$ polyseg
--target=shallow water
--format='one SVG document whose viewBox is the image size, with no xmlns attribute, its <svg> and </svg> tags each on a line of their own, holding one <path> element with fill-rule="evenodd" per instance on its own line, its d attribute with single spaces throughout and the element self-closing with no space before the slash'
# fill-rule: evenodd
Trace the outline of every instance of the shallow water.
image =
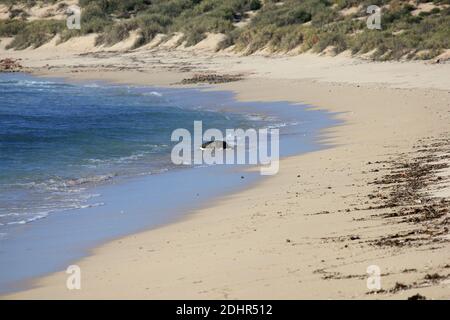
<svg viewBox="0 0 450 320">
<path fill-rule="evenodd" d="M 174 142 L 170 141 L 171 132 L 176 128 L 185 128 L 192 131 L 194 120 L 202 120 L 205 128 L 279 128 L 281 135 L 280 154 L 285 156 L 311 151 L 322 147 L 317 141 L 319 130 L 336 123 L 328 113 L 313 111 L 285 102 L 267 103 L 242 103 L 234 100 L 234 94 L 229 92 L 207 92 L 196 89 L 164 89 L 94 83 L 72 84 L 56 79 L 43 79 L 22 74 L 2 75 L 0 80 L 0 293 L 20 289 L 25 280 L 57 270 L 65 269 L 69 263 L 86 255 L 89 248 L 114 238 L 167 223 L 180 217 L 183 212 L 195 209 L 222 195 L 238 191 L 261 179 L 258 172 L 244 173 L 245 166 L 175 167 L 170 160 L 170 152 Z"/>
<path fill-rule="evenodd" d="M 180 127 L 190 128 L 194 120 L 202 118 L 205 128 L 212 127 L 220 129 L 239 127 L 260 126 L 265 123 L 259 118 L 248 118 L 238 114 L 209 111 L 193 102 L 174 102 L 171 98 L 174 93 L 167 91 L 163 93 L 145 88 L 92 84 L 78 85 L 55 81 L 38 79 L 27 75 L 0 75 L 0 169 L 0 232 L 9 225 L 29 223 L 58 211 L 86 207 L 89 200 L 97 196 L 89 191 L 91 186 L 105 183 L 118 177 L 157 173 L 173 168 L 169 155 L 173 143 L 167 140 L 173 130 Z M 88 204 L 99 206 L 101 202 Z"/>
</svg>

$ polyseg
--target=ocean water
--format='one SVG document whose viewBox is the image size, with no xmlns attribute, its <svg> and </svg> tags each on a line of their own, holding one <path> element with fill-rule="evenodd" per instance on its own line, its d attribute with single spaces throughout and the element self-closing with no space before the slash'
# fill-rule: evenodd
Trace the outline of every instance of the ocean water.
<svg viewBox="0 0 450 320">
<path fill-rule="evenodd" d="M 103 205 L 102 201 L 90 201 L 98 195 L 91 192 L 92 186 L 108 183 L 126 177 L 161 173 L 174 167 L 169 159 L 173 143 L 169 142 L 172 131 L 177 128 L 192 129 L 192 121 L 202 119 L 204 128 L 247 128 L 253 126 L 261 126 L 271 121 L 241 114 L 212 111 L 199 105 L 199 101 L 181 101 L 171 97 L 176 93 L 168 91 L 162 92 L 146 88 L 94 84 L 72 84 L 60 81 L 40 79 L 25 75 L 7 74 L 0 77 L 0 233 L 10 225 L 30 223 L 46 217 L 50 214 L 62 211 Z"/>
<path fill-rule="evenodd" d="M 173 129 L 184 128 L 193 131 L 193 121 L 202 120 L 204 129 L 215 128 L 222 130 L 237 128 L 280 128 L 280 153 L 282 157 L 313 151 L 326 146 L 320 141 L 320 130 L 338 123 L 331 114 L 288 102 L 238 102 L 233 92 L 213 91 L 209 88 L 195 89 L 175 89 L 118 85 L 95 82 L 71 83 L 58 79 L 39 78 L 24 74 L 0 74 L 0 294 L 27 288 L 29 280 L 52 272 L 63 271 L 71 264 L 89 254 L 91 248 L 119 237 L 172 222 L 220 197 L 242 190 L 262 179 L 258 171 L 247 171 L 248 166 L 176 166 L 171 163 L 170 154 L 173 144 L 170 140 Z"/>
</svg>

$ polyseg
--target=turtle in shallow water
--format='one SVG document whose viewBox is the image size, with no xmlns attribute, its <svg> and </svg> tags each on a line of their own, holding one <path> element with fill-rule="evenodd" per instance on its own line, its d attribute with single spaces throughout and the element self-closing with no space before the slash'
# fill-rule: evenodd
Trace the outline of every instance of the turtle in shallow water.
<svg viewBox="0 0 450 320">
<path fill-rule="evenodd" d="M 231 149 L 231 148 L 227 143 L 227 142 L 219 140 L 212 140 L 214 141 L 210 141 L 203 143 L 200 149 L 202 150 L 209 149 L 219 149 L 217 150 Z"/>
</svg>

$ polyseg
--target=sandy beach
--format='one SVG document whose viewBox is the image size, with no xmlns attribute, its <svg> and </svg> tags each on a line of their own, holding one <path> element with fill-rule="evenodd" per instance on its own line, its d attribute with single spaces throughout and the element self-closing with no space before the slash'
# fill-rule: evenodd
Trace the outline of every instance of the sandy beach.
<svg viewBox="0 0 450 320">
<path fill-rule="evenodd" d="M 3 49 L 8 39 L 1 41 L 0 58 L 12 57 L 19 60 L 28 72 L 42 76 L 64 77 L 74 80 L 99 80 L 153 86 L 181 86 L 179 82 L 200 73 L 241 75 L 243 80 L 209 86 L 215 90 L 232 90 L 241 101 L 287 101 L 308 104 L 311 108 L 332 111 L 344 124 L 324 130 L 321 137 L 331 148 L 281 160 L 279 173 L 244 191 L 220 199 L 172 224 L 116 240 L 94 249 L 91 255 L 77 262 L 82 271 L 82 289 L 70 291 L 66 288 L 67 274 L 63 271 L 33 281 L 29 290 L 1 297 L 5 299 L 314 299 L 406 299 L 418 294 L 429 299 L 450 299 L 450 240 L 449 236 L 450 166 L 450 63 L 436 64 L 420 62 L 371 62 L 351 58 L 345 53 L 335 57 L 307 54 L 296 56 L 241 56 L 229 53 L 216 54 L 206 50 L 172 50 L 163 48 L 131 50 L 126 48 L 94 49 L 87 38 L 77 45 L 71 40 L 59 47 L 51 43 L 35 50 L 11 51 Z M 381 290 L 374 291 L 367 288 L 367 267 L 377 265 L 381 272 Z"/>
</svg>

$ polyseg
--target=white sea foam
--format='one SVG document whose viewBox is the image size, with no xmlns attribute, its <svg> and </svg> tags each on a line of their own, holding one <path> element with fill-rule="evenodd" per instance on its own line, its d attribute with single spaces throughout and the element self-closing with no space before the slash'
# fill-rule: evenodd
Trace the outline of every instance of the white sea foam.
<svg viewBox="0 0 450 320">
<path fill-rule="evenodd" d="M 73 208 L 74 209 L 83 209 L 92 208 L 96 207 L 103 206 L 106 204 L 102 202 L 103 203 L 90 204 L 80 205 Z M 68 210 L 70 210 L 69 208 Z"/>
<path fill-rule="evenodd" d="M 13 213 L 0 214 L 0 217 L 4 217 L 17 216 L 21 215 L 20 213 L 12 212 Z"/>
<path fill-rule="evenodd" d="M 96 83 L 91 83 L 89 84 L 85 84 L 84 87 L 91 88 L 98 88 L 103 87 Z"/>
<path fill-rule="evenodd" d="M 248 120 L 253 121 L 262 121 L 267 119 L 267 117 L 263 115 L 257 114 L 248 114 L 244 117 Z"/>
<path fill-rule="evenodd" d="M 144 151 L 132 154 L 132 155 L 109 159 L 87 159 L 87 162 L 98 165 L 99 164 L 126 164 L 143 158 L 154 151 L 150 150 L 151 151 Z M 167 146 L 165 145 L 147 145 L 147 146 L 155 148 L 160 147 Z"/>
<path fill-rule="evenodd" d="M 64 86 L 70 86 L 70 84 L 53 82 L 51 81 L 43 81 L 23 80 L 19 80 L 15 81 L 5 82 L 7 83 L 5 84 L 24 87 L 38 87 L 49 88 L 57 86 L 59 87 Z"/>
<path fill-rule="evenodd" d="M 12 221 L 5 224 L 9 225 L 21 225 L 25 224 L 42 219 L 46 218 L 50 212 L 46 212 L 48 213 L 43 213 L 35 215 L 29 218 L 16 221 Z"/>
<path fill-rule="evenodd" d="M 283 122 L 281 123 L 276 123 L 272 125 L 267 126 L 268 129 L 274 129 L 281 128 L 289 126 L 294 126 L 300 124 L 297 122 Z"/>
<path fill-rule="evenodd" d="M 106 205 L 104 202 L 97 202 L 99 203 L 87 204 L 74 204 L 66 208 L 58 208 L 51 210 L 36 213 L 8 214 L 1 215 L 1 217 L 12 216 L 18 216 L 22 217 L 22 219 L 14 221 L 7 222 L 6 225 L 21 225 L 29 223 L 46 218 L 52 213 L 65 211 L 79 209 L 84 209 L 98 207 Z M 1 226 L 6 224 L 0 224 Z"/>
<path fill-rule="evenodd" d="M 66 180 L 63 182 L 63 186 L 67 186 L 70 187 L 88 184 L 94 184 L 108 181 L 112 179 L 117 175 L 115 174 L 108 174 L 104 175 L 100 175 L 92 176 L 84 178 L 72 179 Z"/>
<path fill-rule="evenodd" d="M 155 91 L 151 91 L 153 92 L 147 92 L 142 94 L 145 96 L 151 96 L 162 97 L 163 95 L 162 93 Z"/>
</svg>

